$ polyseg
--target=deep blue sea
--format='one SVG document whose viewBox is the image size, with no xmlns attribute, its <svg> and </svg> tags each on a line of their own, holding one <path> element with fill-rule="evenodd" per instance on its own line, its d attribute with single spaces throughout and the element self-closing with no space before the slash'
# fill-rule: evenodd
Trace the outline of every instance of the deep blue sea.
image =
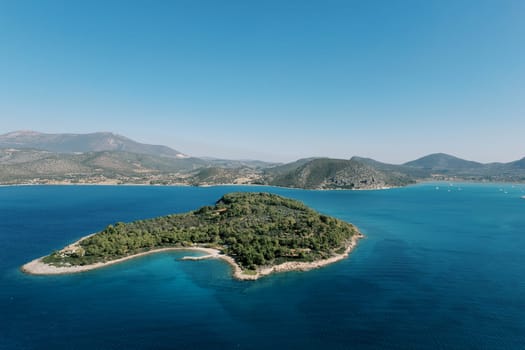
<svg viewBox="0 0 525 350">
<path fill-rule="evenodd" d="M 36 186 L 0 187 L 0 349 L 370 349 L 525 349 L 525 198 L 525 186 L 505 184 L 456 184 L 436 183 L 379 191 L 313 191 L 260 187 L 212 187 L 208 188 L 128 186 Z M 355 223 L 366 236 L 348 259 L 319 270 L 278 274 L 253 282 L 233 280 L 229 265 L 219 260 L 181 261 L 182 252 L 159 253 L 86 273 L 63 276 L 29 276 L 19 271 L 19 266 L 113 223 L 188 211 L 212 203 L 225 193 L 234 191 L 268 191 L 298 199 L 321 212 Z"/>
</svg>

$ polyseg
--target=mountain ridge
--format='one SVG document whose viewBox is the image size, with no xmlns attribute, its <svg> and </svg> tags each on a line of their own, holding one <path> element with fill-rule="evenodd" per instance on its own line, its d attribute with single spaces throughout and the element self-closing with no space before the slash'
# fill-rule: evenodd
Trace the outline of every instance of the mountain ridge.
<svg viewBox="0 0 525 350">
<path fill-rule="evenodd" d="M 101 132 L 86 134 L 48 134 L 23 130 L 0 135 L 0 184 L 38 183 L 119 183 L 209 185 L 226 184 L 254 184 L 313 189 L 372 189 L 403 186 L 417 182 L 433 180 L 456 181 L 490 181 L 525 182 L 525 158 L 506 163 L 479 163 L 443 153 L 430 154 L 402 164 L 383 163 L 370 158 L 355 156 L 349 159 L 339 159 L 323 157 L 304 158 L 284 164 L 250 160 L 233 160 L 191 157 L 165 146 L 142 144 L 123 136 L 108 132 Z"/>
<path fill-rule="evenodd" d="M 478 168 L 483 166 L 484 164 L 478 162 L 462 159 L 458 157 L 444 153 L 434 153 L 419 158 L 415 160 L 407 162 L 401 165 L 412 167 L 430 169 L 434 170 L 453 169 L 457 170 L 460 169 L 465 169 Z"/>
<path fill-rule="evenodd" d="M 43 133 L 30 130 L 20 130 L 0 135 L 0 148 L 31 148 L 60 153 L 69 153 L 107 151 L 126 151 L 132 153 L 144 154 L 178 158 L 187 158 L 188 156 L 179 151 L 163 145 L 153 145 L 141 143 L 124 136 L 109 132 L 96 132 L 84 134 L 66 133 Z"/>
</svg>

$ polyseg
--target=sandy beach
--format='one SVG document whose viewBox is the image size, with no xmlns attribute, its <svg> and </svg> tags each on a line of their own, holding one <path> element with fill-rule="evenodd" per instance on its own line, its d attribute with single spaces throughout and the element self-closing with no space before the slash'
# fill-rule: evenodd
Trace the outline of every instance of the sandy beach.
<svg viewBox="0 0 525 350">
<path fill-rule="evenodd" d="M 233 275 L 236 279 L 243 280 L 256 280 L 272 273 L 291 271 L 306 271 L 322 267 L 339 261 L 347 257 L 357 244 L 358 240 L 364 237 L 360 232 L 352 237 L 345 250 L 342 254 L 338 254 L 326 259 L 310 262 L 287 262 L 277 265 L 266 267 L 262 267 L 255 271 L 251 271 L 247 273 L 238 265 L 232 257 L 221 253 L 218 249 L 197 246 L 193 247 L 184 247 L 178 248 L 172 247 L 155 249 L 148 251 L 128 256 L 107 262 L 101 262 L 93 264 L 81 266 L 61 266 L 59 267 L 47 264 L 42 261 L 43 257 L 34 260 L 22 266 L 21 270 L 26 273 L 34 275 L 54 275 L 78 273 L 105 267 L 142 256 L 161 252 L 172 251 L 197 251 L 207 253 L 206 255 L 194 257 L 193 256 L 183 257 L 182 260 L 198 260 L 215 258 L 223 260 L 230 264 L 233 270 Z M 65 249 L 78 246 L 81 241 L 92 235 L 88 235 L 66 247 Z"/>
</svg>

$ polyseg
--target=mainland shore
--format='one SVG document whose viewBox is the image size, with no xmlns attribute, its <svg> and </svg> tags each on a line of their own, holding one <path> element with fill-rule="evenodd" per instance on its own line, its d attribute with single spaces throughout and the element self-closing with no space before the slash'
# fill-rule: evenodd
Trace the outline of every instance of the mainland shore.
<svg viewBox="0 0 525 350">
<path fill-rule="evenodd" d="M 100 262 L 92 264 L 80 266 L 55 266 L 47 264 L 43 262 L 44 257 L 38 258 L 22 266 L 21 269 L 24 273 L 35 275 L 55 275 L 79 273 L 101 268 L 150 254 L 171 251 L 197 251 L 207 253 L 206 255 L 194 257 L 183 257 L 182 260 L 198 260 L 215 258 L 225 260 L 232 268 L 234 277 L 239 280 L 256 280 L 264 276 L 274 273 L 290 271 L 306 271 L 322 267 L 339 261 L 347 257 L 357 244 L 358 240 L 364 237 L 359 231 L 351 239 L 347 244 L 344 253 L 334 255 L 329 258 L 319 260 L 311 262 L 287 262 L 277 265 L 261 267 L 254 271 L 249 271 L 243 270 L 239 264 L 230 256 L 223 254 L 219 249 L 198 246 L 190 247 L 170 247 L 154 249 L 106 262 Z M 79 242 L 93 235 L 87 235 L 63 249 L 70 249 L 79 246 Z"/>
</svg>

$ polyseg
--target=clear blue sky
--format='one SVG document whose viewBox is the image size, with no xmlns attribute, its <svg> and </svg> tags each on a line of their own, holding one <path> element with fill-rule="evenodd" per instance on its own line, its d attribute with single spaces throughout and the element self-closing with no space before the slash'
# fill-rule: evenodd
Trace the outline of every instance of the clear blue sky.
<svg viewBox="0 0 525 350">
<path fill-rule="evenodd" d="M 509 161 L 525 156 L 525 0 L 497 0 L 333 1 L 329 0 L 149 1 L 48 1 L 0 0 L 0 133 L 23 129 L 47 132 L 77 132 L 112 131 L 142 142 L 164 144 L 191 155 L 288 161 L 307 156 L 326 156 L 344 158 L 360 155 L 398 164 L 432 152 L 443 152 L 478 161 Z"/>
</svg>

